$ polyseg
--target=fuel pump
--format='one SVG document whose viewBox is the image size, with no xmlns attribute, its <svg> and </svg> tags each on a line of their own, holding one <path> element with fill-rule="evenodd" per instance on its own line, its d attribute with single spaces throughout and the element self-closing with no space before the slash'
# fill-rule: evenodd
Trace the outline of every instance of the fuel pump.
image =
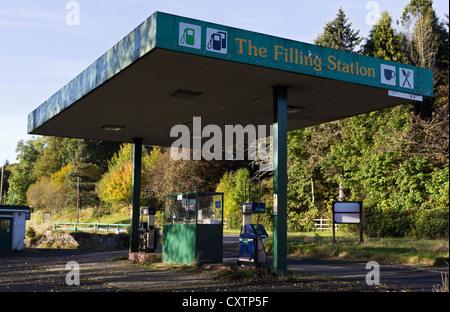
<svg viewBox="0 0 450 312">
<path fill-rule="evenodd" d="M 157 244 L 158 232 L 155 223 L 156 208 L 150 206 L 151 200 L 151 195 L 154 195 L 154 192 L 149 190 L 145 190 L 145 198 L 148 198 L 149 205 L 140 208 L 140 226 L 138 230 L 139 234 L 139 252 L 155 252 Z M 143 217 L 146 217 L 146 220 L 143 220 Z"/>
<path fill-rule="evenodd" d="M 263 225 L 259 223 L 259 217 L 261 213 L 265 213 L 265 203 L 260 202 L 261 188 L 261 180 L 254 178 L 247 181 L 245 184 L 244 197 L 244 202 L 241 206 L 243 218 L 243 223 L 239 238 L 239 261 L 246 263 L 267 263 L 267 258 L 264 243 L 264 239 L 268 237 L 268 235 Z M 257 202 L 251 202 L 251 186 L 253 181 L 257 181 L 257 189 L 258 193 Z M 255 224 L 252 221 L 252 215 L 256 213 L 258 217 Z M 246 196 L 247 192 L 247 183 L 248 181 L 248 202 Z"/>
</svg>

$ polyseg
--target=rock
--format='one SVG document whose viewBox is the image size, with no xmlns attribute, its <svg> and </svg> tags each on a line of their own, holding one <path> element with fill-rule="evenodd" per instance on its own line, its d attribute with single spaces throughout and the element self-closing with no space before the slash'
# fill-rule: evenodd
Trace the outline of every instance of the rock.
<svg viewBox="0 0 450 312">
<path fill-rule="evenodd" d="M 47 248 L 75 248 L 95 250 L 114 249 L 120 249 L 127 248 L 129 239 L 127 234 L 96 234 L 79 232 L 77 233 L 62 233 L 47 231 L 43 235 L 36 243 L 36 246 Z"/>
</svg>

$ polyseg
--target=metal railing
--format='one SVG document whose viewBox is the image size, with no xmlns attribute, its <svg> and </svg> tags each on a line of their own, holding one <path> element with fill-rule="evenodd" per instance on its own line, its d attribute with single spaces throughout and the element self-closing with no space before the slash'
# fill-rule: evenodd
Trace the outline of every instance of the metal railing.
<svg viewBox="0 0 450 312">
<path fill-rule="evenodd" d="M 52 225 L 53 225 L 52 230 L 56 231 L 57 230 L 63 230 L 76 232 L 79 231 L 96 231 L 120 233 L 123 232 L 128 232 L 128 228 L 131 224 L 118 224 L 96 223 L 84 223 L 62 222 L 53 222 Z"/>
</svg>

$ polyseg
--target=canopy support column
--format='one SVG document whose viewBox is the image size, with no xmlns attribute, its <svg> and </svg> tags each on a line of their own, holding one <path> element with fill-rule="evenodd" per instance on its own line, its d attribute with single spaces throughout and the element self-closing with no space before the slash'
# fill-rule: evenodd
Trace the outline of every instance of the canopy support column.
<svg viewBox="0 0 450 312">
<path fill-rule="evenodd" d="M 139 236 L 138 232 L 139 226 L 140 204 L 141 182 L 142 151 L 142 138 L 133 138 L 133 161 L 132 184 L 132 196 L 131 200 L 132 208 L 131 229 L 130 238 L 130 243 L 129 252 L 138 252 L 139 246 Z"/>
<path fill-rule="evenodd" d="M 274 137 L 273 158 L 273 192 L 274 196 L 273 235 L 273 271 L 278 274 L 285 274 L 287 270 L 287 87 L 283 86 L 275 86 L 273 89 L 273 102 L 274 112 L 273 133 Z"/>
</svg>

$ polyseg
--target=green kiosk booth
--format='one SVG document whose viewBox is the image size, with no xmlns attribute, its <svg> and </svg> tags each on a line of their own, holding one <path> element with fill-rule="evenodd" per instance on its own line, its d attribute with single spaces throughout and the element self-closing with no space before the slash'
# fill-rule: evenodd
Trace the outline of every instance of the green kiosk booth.
<svg viewBox="0 0 450 312">
<path fill-rule="evenodd" d="M 185 264 L 191 265 L 192 264 L 202 265 L 208 263 L 217 263 L 222 262 L 223 249 L 223 193 L 211 192 L 202 192 L 195 191 L 191 192 L 164 195 L 164 218 L 163 231 L 162 262 L 166 263 Z"/>
</svg>

